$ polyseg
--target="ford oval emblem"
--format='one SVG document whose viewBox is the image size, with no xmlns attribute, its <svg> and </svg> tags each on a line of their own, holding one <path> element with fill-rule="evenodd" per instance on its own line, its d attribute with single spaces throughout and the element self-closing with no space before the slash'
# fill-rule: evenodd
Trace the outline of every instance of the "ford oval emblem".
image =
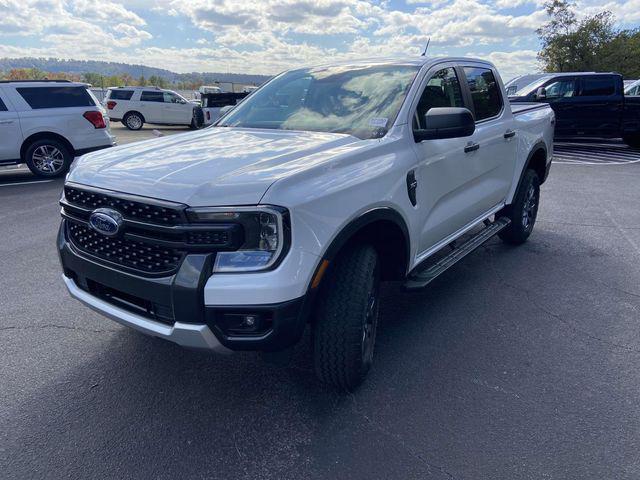
<svg viewBox="0 0 640 480">
<path fill-rule="evenodd" d="M 114 236 L 118 234 L 123 222 L 123 217 L 118 211 L 108 208 L 98 208 L 92 212 L 89 218 L 89 224 L 92 229 L 103 235 L 110 236 Z"/>
</svg>

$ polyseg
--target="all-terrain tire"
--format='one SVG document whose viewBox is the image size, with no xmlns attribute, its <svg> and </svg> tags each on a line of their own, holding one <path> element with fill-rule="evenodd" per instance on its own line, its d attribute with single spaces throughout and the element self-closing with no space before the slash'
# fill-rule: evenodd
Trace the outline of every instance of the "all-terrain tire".
<svg viewBox="0 0 640 480">
<path fill-rule="evenodd" d="M 351 390 L 358 386 L 364 379 L 372 363 L 379 309 L 380 266 L 376 250 L 371 245 L 355 245 L 337 258 L 319 294 L 317 313 L 314 318 L 312 334 L 314 365 L 317 377 L 322 381 L 344 389 Z"/>
<path fill-rule="evenodd" d="M 536 172 L 529 168 L 525 173 L 514 199 L 513 203 L 509 205 L 496 214 L 496 218 L 503 217 L 508 217 L 511 221 L 508 227 L 499 232 L 499 237 L 505 242 L 509 244 L 518 245 L 524 243 L 530 235 L 533 229 L 537 215 L 540 197 L 540 181 Z"/>
</svg>

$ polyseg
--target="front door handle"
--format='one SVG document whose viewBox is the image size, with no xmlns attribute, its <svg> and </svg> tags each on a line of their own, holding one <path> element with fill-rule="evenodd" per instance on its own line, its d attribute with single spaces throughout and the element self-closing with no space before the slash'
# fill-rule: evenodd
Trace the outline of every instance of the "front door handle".
<svg viewBox="0 0 640 480">
<path fill-rule="evenodd" d="M 478 150 L 480 147 L 481 146 L 477 143 L 471 143 L 471 142 L 464 147 L 464 151 L 465 153 L 469 153 Z"/>
<path fill-rule="evenodd" d="M 512 130 L 507 130 L 503 135 L 505 139 L 511 138 L 515 136 L 516 134 L 516 132 Z"/>
<path fill-rule="evenodd" d="M 15 122 L 12 120 L 2 120 L 4 121 L 0 121 L 0 124 L 11 124 Z"/>
</svg>

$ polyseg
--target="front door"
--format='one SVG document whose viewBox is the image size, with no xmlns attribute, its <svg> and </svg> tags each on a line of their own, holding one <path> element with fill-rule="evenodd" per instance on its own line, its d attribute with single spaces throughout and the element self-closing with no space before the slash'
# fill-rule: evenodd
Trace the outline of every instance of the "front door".
<svg viewBox="0 0 640 480">
<path fill-rule="evenodd" d="M 166 123 L 185 124 L 192 122 L 193 109 L 189 103 L 185 104 L 183 100 L 177 95 L 171 92 L 163 92 L 163 113 Z"/>
<path fill-rule="evenodd" d="M 564 76 L 562 77 L 557 77 L 549 81 L 544 85 L 546 98 L 539 100 L 548 103 L 554 111 L 556 118 L 555 135 L 559 137 L 576 135 L 580 126 L 582 113 L 577 96 L 577 81 L 575 77 Z"/>
</svg>

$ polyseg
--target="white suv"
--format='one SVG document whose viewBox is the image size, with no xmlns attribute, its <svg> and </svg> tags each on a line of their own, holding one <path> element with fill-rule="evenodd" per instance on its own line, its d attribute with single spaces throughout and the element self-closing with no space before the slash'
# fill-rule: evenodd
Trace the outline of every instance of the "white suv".
<svg viewBox="0 0 640 480">
<path fill-rule="evenodd" d="M 56 177 L 66 173 L 74 157 L 92 151 L 115 145 L 115 138 L 110 131 L 108 118 L 104 114 L 104 110 L 85 84 L 65 81 L 0 81 L 0 165 L 25 163 L 34 174 L 45 177 Z"/>
<path fill-rule="evenodd" d="M 154 87 L 117 87 L 109 90 L 104 100 L 109 116 L 113 121 L 120 121 L 130 130 L 140 130 L 145 123 L 172 125 L 187 125 L 195 129 L 202 124 L 200 107 L 196 104 L 190 102 L 175 92 Z"/>
</svg>

